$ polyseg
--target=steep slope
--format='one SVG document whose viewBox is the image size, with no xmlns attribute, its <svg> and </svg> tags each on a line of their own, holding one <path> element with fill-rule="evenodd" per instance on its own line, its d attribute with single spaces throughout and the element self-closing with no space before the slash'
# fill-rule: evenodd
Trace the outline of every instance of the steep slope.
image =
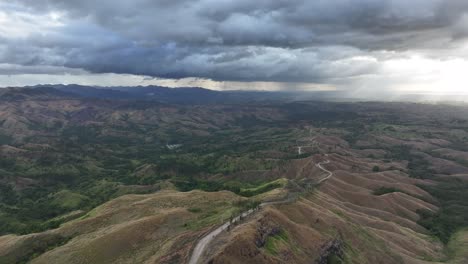
<svg viewBox="0 0 468 264">
<path fill-rule="evenodd" d="M 8 235 L 0 237 L 0 263 L 15 263 L 23 261 L 31 261 L 31 263 L 181 263 L 186 259 L 193 243 L 199 236 L 214 226 L 228 219 L 235 212 L 241 209 L 243 199 L 229 192 L 222 192 L 208 193 L 197 191 L 185 193 L 170 191 L 163 191 L 158 193 L 146 195 L 129 195 L 118 198 L 98 207 L 80 219 L 64 224 L 60 228 L 40 233 L 21 236 Z"/>
<path fill-rule="evenodd" d="M 430 184 L 420 180 L 412 179 L 400 171 L 388 171 L 371 174 L 365 166 L 358 167 L 361 161 L 355 157 L 335 155 L 328 156 L 332 163 L 324 166 L 333 171 L 334 175 L 315 190 L 292 204 L 272 206 L 227 233 L 211 246 L 213 250 L 204 258 L 211 263 L 310 263 L 312 259 L 318 263 L 328 263 L 334 259 L 340 259 L 348 263 L 427 263 L 445 258 L 442 245 L 431 238 L 427 231 L 417 223 L 419 216 L 417 211 L 423 209 L 435 212 L 439 209 L 433 203 L 435 199 L 415 184 Z M 383 187 L 398 191 L 380 195 L 375 194 L 375 191 Z M 350 173 L 352 166 L 361 172 Z"/>
</svg>

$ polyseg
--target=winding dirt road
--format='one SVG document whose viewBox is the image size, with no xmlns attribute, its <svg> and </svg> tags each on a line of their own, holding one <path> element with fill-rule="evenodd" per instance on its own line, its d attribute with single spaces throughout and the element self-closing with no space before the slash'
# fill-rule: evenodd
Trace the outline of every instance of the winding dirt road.
<svg viewBox="0 0 468 264">
<path fill-rule="evenodd" d="M 317 167 L 328 174 L 325 178 L 322 179 L 317 182 L 319 184 L 327 180 L 331 177 L 332 177 L 333 173 L 330 171 L 322 167 L 323 164 L 329 164 L 330 162 L 331 161 L 327 160 L 323 162 L 321 162 L 316 164 Z"/>
<path fill-rule="evenodd" d="M 217 236 L 221 233 L 229 228 L 229 226 L 239 221 L 243 218 L 251 214 L 256 210 L 252 209 L 244 212 L 239 216 L 235 217 L 231 222 L 227 222 L 222 225 L 209 233 L 200 240 L 199 240 L 192 253 L 188 264 L 198 264 L 203 253 L 207 245 Z M 277 201 L 265 202 L 261 204 L 260 203 L 260 207 L 264 207 L 269 205 L 282 204 L 291 202 L 297 197 L 288 195 L 288 197 L 283 200 Z M 329 179 L 333 174 L 332 172 L 322 167 L 322 165 L 330 163 L 327 159 L 326 161 L 317 163 L 316 166 L 317 167 L 328 174 L 326 177 L 318 181 L 317 184 L 319 184 Z"/>
</svg>

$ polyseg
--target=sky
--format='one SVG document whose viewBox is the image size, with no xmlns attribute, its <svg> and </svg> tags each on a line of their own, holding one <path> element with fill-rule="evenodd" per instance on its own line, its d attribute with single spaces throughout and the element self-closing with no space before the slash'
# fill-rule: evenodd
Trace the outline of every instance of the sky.
<svg viewBox="0 0 468 264">
<path fill-rule="evenodd" d="M 162 85 L 171 87 L 196 86 L 221 90 L 237 89 L 278 90 L 344 90 L 350 93 L 383 96 L 394 93 L 468 94 L 468 0 L 460 0 L 234 0 L 88 0 L 72 1 L 50 0 L 0 0 L 0 87 L 55 83 L 111 86 L 118 85 Z"/>
</svg>

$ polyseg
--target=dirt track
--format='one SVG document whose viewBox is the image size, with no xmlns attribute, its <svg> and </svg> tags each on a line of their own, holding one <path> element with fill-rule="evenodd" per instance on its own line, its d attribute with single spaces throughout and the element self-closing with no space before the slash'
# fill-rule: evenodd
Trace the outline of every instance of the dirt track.
<svg viewBox="0 0 468 264">
<path fill-rule="evenodd" d="M 201 257 L 207 245 L 212 241 L 221 233 L 229 228 L 229 226 L 239 221 L 243 218 L 255 212 L 254 208 L 249 210 L 244 212 L 239 216 L 236 217 L 229 222 L 227 222 L 222 225 L 209 233 L 200 240 L 195 247 L 191 255 L 190 259 L 188 263 L 191 264 L 195 264 L 199 263 Z M 289 203 L 293 201 L 296 197 L 288 195 L 284 200 L 265 202 L 261 204 L 260 203 L 260 207 L 271 205 Z M 331 163 L 327 159 L 326 161 L 317 163 L 316 166 L 320 169 L 328 174 L 325 178 L 322 179 L 317 182 L 319 184 L 327 180 L 334 175 L 332 172 L 322 167 L 321 165 Z"/>
</svg>

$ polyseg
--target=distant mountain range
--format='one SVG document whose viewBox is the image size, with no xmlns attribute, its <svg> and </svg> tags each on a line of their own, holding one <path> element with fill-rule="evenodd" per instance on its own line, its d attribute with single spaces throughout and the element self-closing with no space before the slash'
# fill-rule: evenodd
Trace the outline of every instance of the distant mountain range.
<svg viewBox="0 0 468 264">
<path fill-rule="evenodd" d="M 205 104 L 228 103 L 238 103 L 268 101 L 280 101 L 321 100 L 332 100 L 335 98 L 340 98 L 339 92 L 313 92 L 291 91 L 218 91 L 196 87 L 171 88 L 159 86 L 117 86 L 111 87 L 87 86 L 72 84 L 68 85 L 58 84 L 50 84 L 45 85 L 41 85 L 0 89 L 0 95 L 2 100 L 24 99 L 25 97 L 34 96 L 35 98 L 43 96 L 52 97 L 73 97 L 102 99 L 113 100 L 124 100 L 155 101 L 164 103 L 187 104 Z"/>
<path fill-rule="evenodd" d="M 155 101 L 166 103 L 189 104 L 204 104 L 230 102 L 243 102 L 250 101 L 287 99 L 292 97 L 292 93 L 280 92 L 226 91 L 217 91 L 196 87 L 172 88 L 157 86 L 141 86 L 131 87 L 125 86 L 105 87 L 85 86 L 72 84 L 70 85 L 39 85 L 25 88 L 35 90 L 31 92 L 37 95 L 42 91 L 57 96 L 75 96 L 87 98 L 105 99 L 114 100 L 132 100 Z"/>
<path fill-rule="evenodd" d="M 65 85 L 61 84 L 45 84 L 33 86 L 0 88 L 0 100 L 8 100 L 23 99 L 29 97 L 49 99 L 56 97 L 61 98 L 65 97 L 74 98 L 87 98 L 111 100 L 151 101 L 172 104 L 206 104 L 235 103 L 289 101 L 335 101 L 339 102 L 372 101 L 424 102 L 431 103 L 459 104 L 465 102 L 465 96 L 450 94 L 435 94 L 423 93 L 401 94 L 389 94 L 381 98 L 375 98 L 368 95 L 337 90 L 335 91 L 257 91 L 253 90 L 247 91 L 234 90 L 224 91 L 219 91 L 196 87 L 189 87 L 173 88 L 158 86 L 114 86 L 110 87 L 94 86 L 86 86 L 74 84 Z"/>
</svg>

